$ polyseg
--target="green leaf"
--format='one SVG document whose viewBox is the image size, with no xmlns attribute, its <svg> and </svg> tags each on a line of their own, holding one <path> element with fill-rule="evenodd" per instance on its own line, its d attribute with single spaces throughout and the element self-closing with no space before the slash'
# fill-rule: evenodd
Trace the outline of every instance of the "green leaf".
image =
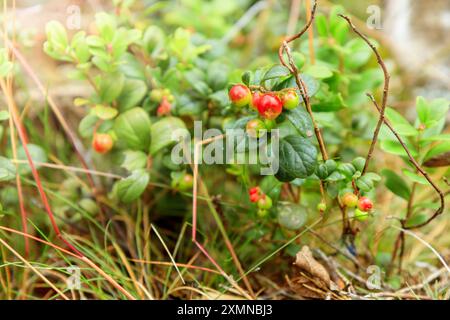
<svg viewBox="0 0 450 320">
<path fill-rule="evenodd" d="M 320 36 L 325 38 L 328 37 L 328 22 L 326 17 L 322 14 L 318 14 L 315 20 L 317 31 L 319 35 Z"/>
<path fill-rule="evenodd" d="M 347 178 L 351 180 L 356 171 L 356 169 L 354 165 L 350 163 L 339 163 L 338 167 L 338 171 L 346 177 Z"/>
<path fill-rule="evenodd" d="M 361 172 L 363 171 L 365 165 L 366 159 L 362 157 L 358 157 L 353 160 L 352 159 L 352 163 L 356 170 L 357 170 Z"/>
<path fill-rule="evenodd" d="M 120 56 L 120 64 L 118 68 L 119 70 L 127 79 L 125 83 L 125 88 L 130 81 L 135 79 L 140 80 L 146 82 L 146 74 L 144 65 L 132 54 L 127 52 Z M 122 89 L 126 91 L 126 88 Z"/>
<path fill-rule="evenodd" d="M 228 80 L 229 69 L 225 64 L 217 62 L 212 62 L 209 66 L 207 70 L 206 79 L 206 81 L 209 86 L 212 90 L 216 92 L 217 91 L 226 88 L 226 87 Z"/>
<path fill-rule="evenodd" d="M 259 185 L 262 191 L 267 195 L 274 201 L 278 201 L 281 191 L 281 189 L 282 183 L 272 176 L 270 174 L 269 176 L 265 176 L 262 180 Z"/>
<path fill-rule="evenodd" d="M 290 72 L 287 68 L 282 65 L 278 65 L 278 64 L 273 66 L 266 72 L 261 80 L 261 82 L 267 81 L 268 80 L 275 79 L 287 76 L 291 73 Z"/>
<path fill-rule="evenodd" d="M 41 166 L 35 162 L 38 162 L 45 163 L 48 159 L 45 150 L 41 147 L 37 145 L 33 144 L 27 144 L 27 148 L 29 152 L 34 163 L 34 165 L 37 169 Z M 19 160 L 23 160 L 27 161 L 27 163 L 25 164 L 20 165 L 19 170 L 20 174 L 26 174 L 31 172 L 31 169 L 28 163 L 28 161 L 25 151 L 22 146 L 18 149 L 17 157 Z"/>
<path fill-rule="evenodd" d="M 60 52 L 65 50 L 65 49 L 68 45 L 68 38 L 66 30 L 62 24 L 60 22 L 56 21 L 50 21 L 46 26 L 46 33 L 48 41 L 55 50 Z"/>
<path fill-rule="evenodd" d="M 104 12 L 100 12 L 95 15 L 95 20 L 97 28 L 103 40 L 108 43 L 112 41 L 115 31 L 116 31 L 117 23 L 115 16 L 113 15 L 108 14 Z"/>
<path fill-rule="evenodd" d="M 426 154 L 424 158 L 424 161 L 429 160 L 429 159 L 441 154 L 448 152 L 450 152 L 450 141 L 444 141 L 432 147 Z"/>
<path fill-rule="evenodd" d="M 117 104 L 118 102 L 119 107 L 122 112 L 137 106 L 142 100 L 145 96 L 147 92 L 147 86 L 145 82 L 140 80 L 130 79 L 126 80 L 122 91 L 120 95 L 117 99 Z"/>
<path fill-rule="evenodd" d="M 346 59 L 344 59 L 344 63 L 347 68 L 354 69 L 361 67 L 366 64 L 372 55 L 372 50 L 362 39 L 356 38 L 351 40 L 345 44 L 345 48 L 347 53 Z"/>
<path fill-rule="evenodd" d="M 333 171 L 326 179 L 326 181 L 334 182 L 338 181 L 346 179 L 345 178 L 345 176 L 338 171 Z"/>
<path fill-rule="evenodd" d="M 77 60 L 78 63 L 81 64 L 88 62 L 91 56 L 91 54 L 89 50 L 89 45 L 87 44 L 86 37 L 86 33 L 83 31 L 78 31 L 73 37 L 71 43 L 71 48 L 74 50 Z"/>
<path fill-rule="evenodd" d="M 349 29 L 348 25 L 345 20 L 341 20 L 336 23 L 330 27 L 330 31 L 333 36 L 340 45 L 344 44 L 345 41 L 347 37 Z"/>
<path fill-rule="evenodd" d="M 103 103 L 108 104 L 112 103 L 121 93 L 124 86 L 125 80 L 124 76 L 120 73 L 115 73 L 117 74 L 112 74 L 106 77 L 107 78 L 102 77 L 100 85 L 100 98 Z"/>
<path fill-rule="evenodd" d="M 311 97 L 315 95 L 318 91 L 320 86 L 319 82 L 314 78 L 311 76 L 306 74 L 302 74 L 300 77 L 305 85 L 307 89 L 308 96 Z M 300 101 L 303 101 L 298 88 L 296 82 L 295 78 L 293 76 L 289 76 L 288 78 L 279 83 L 275 86 L 274 86 L 273 90 L 278 91 L 287 88 L 295 88 L 300 98 Z"/>
<path fill-rule="evenodd" d="M 13 67 L 13 63 L 8 61 L 4 61 L 4 62 L 0 64 L 0 76 L 1 78 L 5 77 L 12 71 Z"/>
<path fill-rule="evenodd" d="M 198 69 L 194 69 L 184 74 L 186 80 L 193 89 L 198 93 L 203 96 L 208 96 L 211 92 L 211 90 L 204 80 L 204 76 Z"/>
<path fill-rule="evenodd" d="M 151 135 L 151 121 L 149 115 L 141 108 L 133 108 L 120 115 L 115 119 L 114 126 L 114 130 L 119 140 L 125 144 L 128 148 L 138 150 L 147 151 L 150 145 Z"/>
<path fill-rule="evenodd" d="M 241 78 L 242 82 L 247 86 L 251 85 L 250 84 L 251 79 L 252 77 L 252 73 L 250 71 L 246 71 L 242 74 Z"/>
<path fill-rule="evenodd" d="M 428 220 L 428 215 L 423 213 L 417 213 L 408 219 L 408 220 L 406 224 L 406 227 L 415 226 L 423 223 Z"/>
<path fill-rule="evenodd" d="M 89 114 L 87 115 L 80 121 L 79 125 L 78 130 L 81 136 L 84 138 L 91 136 L 93 134 L 93 130 L 99 119 L 95 114 Z"/>
<path fill-rule="evenodd" d="M 429 183 L 423 176 L 412 172 L 406 169 L 403 169 L 402 171 L 405 176 L 406 176 L 414 182 L 425 185 L 428 185 Z"/>
<path fill-rule="evenodd" d="M 313 106 L 313 111 L 318 112 L 333 112 L 338 111 L 346 107 L 348 107 L 347 106 L 340 92 L 337 93 L 331 92 L 322 96 L 322 90 L 317 96 L 318 100 Z"/>
<path fill-rule="evenodd" d="M 402 178 L 394 172 L 388 169 L 384 169 L 383 171 L 382 169 L 382 174 L 385 178 L 385 186 L 392 192 L 398 196 L 406 200 L 409 200 L 411 193 L 411 192 L 410 188 Z"/>
<path fill-rule="evenodd" d="M 324 79 L 329 78 L 333 76 L 333 72 L 326 66 L 324 65 L 320 65 L 314 64 L 316 65 L 310 65 L 306 68 L 304 72 L 309 75 L 317 79 Z"/>
<path fill-rule="evenodd" d="M 0 156 L 0 181 L 8 181 L 14 179 L 16 176 L 16 168 L 14 164 L 8 159 Z"/>
<path fill-rule="evenodd" d="M 114 187 L 119 200 L 125 203 L 129 203 L 139 198 L 146 188 L 150 180 L 150 176 L 148 172 L 143 169 L 139 169 L 132 172 L 130 176 L 117 182 Z"/>
<path fill-rule="evenodd" d="M 180 118 L 172 117 L 166 117 L 153 124 L 151 131 L 152 141 L 150 149 L 150 153 L 153 155 L 162 149 L 175 143 L 179 142 L 178 138 L 183 137 L 189 134 L 184 122 Z"/>
<path fill-rule="evenodd" d="M 363 176 L 362 176 L 356 180 L 356 184 L 359 189 L 364 192 L 369 192 L 374 186 L 376 182 L 381 180 L 381 177 L 374 173 L 367 173 Z"/>
<path fill-rule="evenodd" d="M 279 147 L 279 169 L 276 176 L 279 180 L 284 182 L 293 180 L 296 178 L 306 178 L 314 173 L 317 163 L 317 149 L 308 139 L 297 136 L 291 135 L 280 140 Z"/>
<path fill-rule="evenodd" d="M 144 47 L 149 54 L 153 56 L 156 56 L 160 54 L 164 47 L 165 43 L 165 36 L 163 30 L 158 27 L 153 25 L 148 27 L 144 33 L 143 37 L 143 41 Z"/>
<path fill-rule="evenodd" d="M 417 112 L 420 122 L 428 128 L 433 126 L 447 114 L 449 109 L 449 101 L 445 98 L 432 100 L 431 102 L 427 102 L 423 97 L 419 96 L 416 101 L 416 106 Z"/>
<path fill-rule="evenodd" d="M 380 145 L 381 149 L 392 154 L 403 156 L 407 157 L 407 154 L 404 149 L 398 141 L 388 140 L 383 140 Z M 415 147 L 406 141 L 405 143 L 413 157 L 417 156 L 417 151 Z"/>
<path fill-rule="evenodd" d="M 9 119 L 9 112 L 5 110 L 1 110 L 3 111 L 0 111 L 0 121 L 4 121 Z"/>
<path fill-rule="evenodd" d="M 307 212 L 306 208 L 300 205 L 290 203 L 286 202 L 283 202 L 278 205 L 277 210 L 278 221 L 281 226 L 290 230 L 297 230 L 305 224 L 307 220 Z"/>
<path fill-rule="evenodd" d="M 104 120 L 108 120 L 112 119 L 116 117 L 118 113 L 118 110 L 109 106 L 101 105 L 96 105 L 92 110 L 96 116 L 100 119 Z"/>
<path fill-rule="evenodd" d="M 132 171 L 137 169 L 141 169 L 145 167 L 147 163 L 147 156 L 143 151 L 126 150 L 124 153 L 125 158 L 121 165 L 121 166 L 129 171 Z"/>
<path fill-rule="evenodd" d="M 418 131 L 399 113 L 398 112 L 391 108 L 386 108 L 385 113 L 386 116 L 393 126 L 398 133 L 399 134 L 405 136 L 413 136 L 417 135 Z"/>
<path fill-rule="evenodd" d="M 300 134 L 304 137 L 310 137 L 313 135 L 314 131 L 311 119 L 309 115 L 305 109 L 297 107 L 298 108 L 296 108 L 292 110 L 285 110 L 284 114 L 285 114 L 286 117 L 292 124 L 298 132 Z"/>
</svg>

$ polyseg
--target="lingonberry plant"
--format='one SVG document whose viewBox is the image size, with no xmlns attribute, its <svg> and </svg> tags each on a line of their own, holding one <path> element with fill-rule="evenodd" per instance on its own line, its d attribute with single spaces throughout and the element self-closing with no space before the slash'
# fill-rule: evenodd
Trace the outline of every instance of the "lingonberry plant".
<svg viewBox="0 0 450 320">
<path fill-rule="evenodd" d="M 88 82 L 94 88 L 91 97 L 75 99 L 74 105 L 86 108 L 87 114 L 80 124 L 79 131 L 83 137 L 93 137 L 93 148 L 100 153 L 108 152 L 115 140 L 112 157 L 122 158 L 122 166 L 130 172 L 129 177 L 115 183 L 112 195 L 121 201 L 128 203 L 135 201 L 144 193 L 150 180 L 150 170 L 155 169 L 170 172 L 171 187 L 186 193 L 195 183 L 188 166 L 173 164 L 170 158 L 170 149 L 175 142 L 171 133 L 176 130 L 191 130 L 192 120 L 203 119 L 208 127 L 218 117 L 224 117 L 223 129 L 242 128 L 246 130 L 245 139 L 259 139 L 262 131 L 280 130 L 279 153 L 279 169 L 274 175 L 260 178 L 252 174 L 256 169 L 251 165 L 228 164 L 227 172 L 237 177 L 248 189 L 251 182 L 259 181 L 259 186 L 249 188 L 249 200 L 254 203 L 257 216 L 268 221 L 275 219 L 286 228 L 297 229 L 303 226 L 308 206 L 317 208 L 317 217 L 331 214 L 330 209 L 336 207 L 342 216 L 344 242 L 351 247 L 358 230 L 350 220 L 365 221 L 377 207 L 374 203 L 375 189 L 381 178 L 377 173 L 368 171 L 373 148 L 380 134 L 381 149 L 400 155 L 405 152 L 417 157 L 419 151 L 408 145 L 404 150 L 384 131 L 378 133 L 382 123 L 391 123 L 394 135 L 416 137 L 417 148 L 431 147 L 425 156 L 426 160 L 448 149 L 448 143 L 436 144 L 443 126 L 441 119 L 448 109 L 448 105 L 443 99 L 430 103 L 440 111 L 434 113 L 426 100 L 419 99 L 419 118 L 415 128 L 391 108 L 385 108 L 389 85 L 389 76 L 377 49 L 377 44 L 357 31 L 346 16 L 338 17 L 344 9 L 335 6 L 328 15 L 316 14 L 314 5 L 313 16 L 302 32 L 284 41 L 280 46 L 279 63 L 243 72 L 240 82 L 224 62 L 210 53 L 212 45 L 203 40 L 193 44 L 191 31 L 178 28 L 170 37 L 154 25 L 142 30 L 133 28 L 131 22 L 105 13 L 96 15 L 96 33 L 90 34 L 80 31 L 69 39 L 62 25 L 55 23 L 48 24 L 45 51 L 53 58 L 72 63 L 76 66 L 73 76 Z M 381 105 L 374 102 L 381 114 L 367 158 L 359 154 L 361 147 L 348 152 L 348 145 L 364 140 L 369 134 L 372 110 L 361 107 L 370 102 L 365 95 L 385 82 Z M 308 59 L 308 49 L 303 46 L 293 52 L 288 44 L 299 38 L 312 23 L 314 17 L 318 36 L 314 62 Z M 282 188 L 288 189 L 294 203 L 299 201 L 300 192 L 309 194 L 310 198 L 300 206 L 301 210 L 290 210 L 288 204 L 277 206 Z M 402 189 L 392 186 L 399 178 L 392 172 L 385 169 L 386 185 L 395 193 L 408 198 L 411 192 L 406 186 Z M 416 166 L 416 170 L 404 172 L 415 183 L 429 183 L 417 174 L 423 170 Z M 374 52 L 381 69 L 368 64 Z M 350 37 L 352 28 L 360 37 Z M 355 132 L 353 137 L 347 136 L 350 128 Z M 248 153 L 248 146 L 236 151 Z"/>
<path fill-rule="evenodd" d="M 230 44 L 226 30 L 233 28 L 225 23 L 227 15 L 237 8 L 222 1 L 210 1 L 211 15 L 205 14 L 204 21 L 186 21 L 183 9 L 173 12 L 166 21 L 142 21 L 131 14 L 132 1 L 115 1 L 116 13 L 98 13 L 89 31 L 69 32 L 60 22 L 47 23 L 44 51 L 52 58 L 70 69 L 69 77 L 88 86 L 91 91 L 74 99 L 73 106 L 82 117 L 78 124 L 78 132 L 88 150 L 81 153 L 70 133 L 70 139 L 88 174 L 89 184 L 71 175 L 58 186 L 59 197 L 50 191 L 53 185 L 40 185 L 39 170 L 49 159 L 68 158 L 60 153 L 53 154 L 50 148 L 27 143 L 26 130 L 32 131 L 32 125 L 22 128 L 19 115 L 0 112 L 0 121 L 13 120 L 25 147 L 16 149 L 14 137 L 9 148 L 14 162 L 0 156 L 0 182 L 9 182 L 15 178 L 18 191 L 23 181 L 30 184 L 30 173 L 35 180 L 55 231 L 77 255 L 83 255 L 63 238 L 58 228 L 68 221 L 83 230 L 83 216 L 96 226 L 117 218 L 128 228 L 125 233 L 120 226 L 113 230 L 124 241 L 136 235 L 136 247 L 125 248 L 118 242 L 112 245 L 119 251 L 118 260 L 133 255 L 133 263 L 153 261 L 147 251 L 167 252 L 184 284 L 183 273 L 173 259 L 190 258 L 200 250 L 222 277 L 209 282 L 214 285 L 225 280 L 243 297 L 256 297 L 252 286 L 261 285 L 253 273 L 278 252 L 294 257 L 306 241 L 300 236 L 308 232 L 361 269 L 361 261 L 379 263 L 379 253 L 362 255 L 360 250 L 378 248 L 379 214 L 388 212 L 400 227 L 389 247 L 383 243 L 379 247 L 391 255 L 388 263 L 382 264 L 389 271 L 397 257 L 401 271 L 407 230 L 426 226 L 443 212 L 446 180 L 450 144 L 445 121 L 449 106 L 448 100 L 417 98 L 414 123 L 394 109 L 390 96 L 390 75 L 380 52 L 381 46 L 357 29 L 341 6 L 333 6 L 321 14 L 314 3 L 300 33 L 278 39 L 276 49 L 251 63 L 238 64 L 239 44 Z M 9 93 L 7 78 L 12 72 L 11 51 L 0 51 L 0 71 L 2 90 Z M 276 171 L 262 175 L 267 164 L 259 153 L 255 162 L 249 160 L 256 149 L 263 149 L 277 161 Z M 19 202 L 24 230 L 27 224 L 22 200 L 13 201 L 11 185 L 1 190 L 0 197 L 5 206 Z M 232 155 L 220 142 L 227 139 L 226 131 L 235 129 L 244 132 L 233 142 Z M 394 211 L 378 201 L 387 195 L 399 197 L 404 203 Z M 192 161 L 212 149 L 222 163 Z M 192 228 L 192 246 L 187 253 L 182 251 L 185 228 Z M 331 243 L 313 229 L 337 225 L 341 230 L 328 233 Z M 187 162 L 174 161 L 173 152 L 180 143 L 180 137 Z M 401 171 L 379 160 L 384 153 L 392 155 Z M 151 233 L 155 233 L 163 246 L 141 242 Z M 288 271 L 291 264 L 280 258 L 275 264 Z M 190 10 L 201 10 L 195 1 L 187 1 Z M 32 168 L 17 165 L 26 160 L 37 165 Z M 156 229 L 156 223 L 168 232 L 162 237 Z M 417 191 L 425 189 L 426 197 L 418 200 Z M 85 162 L 96 164 L 100 170 L 88 169 Z M 162 295 L 167 297 L 171 288 L 165 286 Z M 52 208 L 60 219 L 53 221 Z M 45 198 L 46 191 L 52 194 L 51 201 Z M 218 244 L 209 240 L 223 238 Z M 308 33 L 309 41 L 301 41 Z M 176 9 L 167 4 L 169 12 Z"/>
</svg>

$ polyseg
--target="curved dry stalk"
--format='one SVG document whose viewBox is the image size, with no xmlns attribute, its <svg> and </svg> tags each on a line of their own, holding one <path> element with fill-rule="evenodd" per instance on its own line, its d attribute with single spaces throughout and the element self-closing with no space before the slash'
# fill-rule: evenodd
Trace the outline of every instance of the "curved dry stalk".
<svg viewBox="0 0 450 320">
<path fill-rule="evenodd" d="M 320 130 L 315 120 L 309 98 L 307 88 L 304 82 L 299 75 L 298 69 L 292 57 L 288 44 L 293 41 L 300 38 L 310 27 L 315 18 L 315 15 L 317 7 L 317 0 L 315 0 L 313 7 L 311 11 L 310 18 L 306 24 L 300 32 L 294 35 L 287 37 L 282 43 L 279 48 L 278 52 L 278 56 L 281 64 L 286 67 L 295 79 L 297 86 L 299 90 L 308 113 L 309 113 L 322 156 L 323 160 L 327 160 L 328 156 L 323 138 Z M 284 60 L 283 53 L 285 52 L 288 58 L 288 63 Z"/>
<path fill-rule="evenodd" d="M 376 56 L 377 62 L 381 68 L 383 72 L 384 76 L 384 85 L 381 105 L 379 110 L 380 116 L 376 127 L 374 131 L 372 141 L 368 152 L 363 170 L 361 174 L 363 175 L 367 170 L 368 166 L 373 154 L 374 149 L 378 139 L 379 132 L 383 123 L 385 116 L 385 112 L 388 96 L 389 91 L 389 87 L 390 75 L 382 58 L 377 49 L 370 41 L 367 36 L 361 33 L 354 25 L 349 17 L 341 14 L 338 15 L 342 18 L 345 19 L 352 29 L 372 50 Z"/>
<path fill-rule="evenodd" d="M 434 189 L 439 196 L 440 206 L 434 213 L 432 216 L 425 221 L 419 224 L 412 226 L 405 226 L 406 221 L 402 222 L 404 229 L 414 229 L 422 227 L 429 223 L 443 212 L 445 207 L 445 195 L 441 190 L 433 181 L 428 174 L 415 159 L 412 155 L 402 138 L 397 132 L 388 119 L 384 118 L 383 121 L 397 139 L 402 147 L 405 151 L 410 161 L 417 170 L 429 183 Z M 368 93 L 367 95 L 371 100 L 373 104 L 380 113 L 381 111 L 380 107 L 373 96 Z"/>
</svg>

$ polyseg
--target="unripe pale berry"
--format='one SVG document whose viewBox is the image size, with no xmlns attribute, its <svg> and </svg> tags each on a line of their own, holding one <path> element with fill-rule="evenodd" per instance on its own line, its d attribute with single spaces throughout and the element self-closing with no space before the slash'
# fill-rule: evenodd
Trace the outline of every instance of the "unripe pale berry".
<svg viewBox="0 0 450 320">
<path fill-rule="evenodd" d="M 190 174 L 185 174 L 181 180 L 179 182 L 179 189 L 183 191 L 186 191 L 192 189 L 193 185 L 193 176 Z"/>
<path fill-rule="evenodd" d="M 360 209 L 355 209 L 354 214 L 354 218 L 359 221 L 364 221 L 368 219 L 369 215 L 369 213 L 364 211 L 358 210 Z"/>
<path fill-rule="evenodd" d="M 322 213 L 326 211 L 327 207 L 325 203 L 324 202 L 320 202 L 317 206 L 317 210 Z"/>
<path fill-rule="evenodd" d="M 358 197 L 354 194 L 349 192 L 345 194 L 344 195 L 342 198 L 342 203 L 346 206 L 350 208 L 355 207 L 357 206 L 358 202 Z"/>
<path fill-rule="evenodd" d="M 263 218 L 267 216 L 268 212 L 268 210 L 266 209 L 260 209 L 262 208 L 258 209 L 257 214 L 259 217 Z"/>
<path fill-rule="evenodd" d="M 268 196 L 264 194 L 260 197 L 260 198 L 257 203 L 258 208 L 263 209 L 269 210 L 272 206 L 272 199 Z"/>
<path fill-rule="evenodd" d="M 246 131 L 249 136 L 255 138 L 259 138 L 262 133 L 261 129 L 262 130 L 266 130 L 266 128 L 265 124 L 262 120 L 258 119 L 253 119 L 249 121 L 248 120 L 246 127 Z"/>
<path fill-rule="evenodd" d="M 282 95 L 281 100 L 282 98 L 283 107 L 288 110 L 290 110 L 294 109 L 298 106 L 299 102 L 299 97 L 296 91 L 294 90 L 289 90 Z"/>
</svg>

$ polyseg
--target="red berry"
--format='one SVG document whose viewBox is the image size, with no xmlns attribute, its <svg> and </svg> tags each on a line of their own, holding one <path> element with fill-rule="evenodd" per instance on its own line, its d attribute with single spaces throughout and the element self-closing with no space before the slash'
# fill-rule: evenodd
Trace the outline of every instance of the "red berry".
<svg viewBox="0 0 450 320">
<path fill-rule="evenodd" d="M 342 201 L 345 206 L 350 207 L 356 207 L 356 206 L 358 203 L 358 197 L 354 194 L 350 192 L 347 193 L 343 195 L 345 196 L 342 197 Z"/>
<path fill-rule="evenodd" d="M 255 203 L 256 202 L 260 199 L 260 195 L 256 193 L 251 195 L 250 196 L 250 201 Z"/>
<path fill-rule="evenodd" d="M 361 197 L 358 202 L 358 208 L 362 211 L 366 212 L 371 210 L 373 207 L 373 203 L 369 198 L 365 197 Z"/>
<path fill-rule="evenodd" d="M 286 109 L 290 110 L 294 109 L 298 106 L 299 102 L 299 97 L 296 91 L 294 90 L 289 90 L 282 95 L 282 99 L 283 107 Z"/>
<path fill-rule="evenodd" d="M 113 145 L 113 141 L 112 137 L 108 134 L 102 133 L 98 133 L 94 135 L 92 143 L 92 146 L 95 151 L 102 154 L 106 153 L 112 149 Z"/>
<path fill-rule="evenodd" d="M 263 94 L 257 101 L 257 107 L 260 114 L 263 118 L 267 119 L 272 120 L 276 118 L 281 114 L 282 110 L 282 103 L 280 99 L 276 96 L 272 94 Z"/>
<path fill-rule="evenodd" d="M 261 187 L 256 186 L 249 189 L 250 201 L 253 202 L 258 202 L 259 198 L 260 199 L 263 194 L 260 188 Z"/>
<path fill-rule="evenodd" d="M 258 187 L 253 187 L 249 189 L 249 193 L 250 195 L 259 193 L 260 192 L 260 188 Z"/>
<path fill-rule="evenodd" d="M 250 91 L 249 88 L 243 85 L 239 84 L 240 85 L 235 85 L 230 89 L 229 93 L 229 97 L 233 104 L 238 107 L 242 107 L 250 103 L 252 96 Z"/>
<path fill-rule="evenodd" d="M 171 105 L 166 97 L 164 96 L 160 104 L 157 109 L 157 116 L 162 116 L 170 114 L 171 109 Z"/>
</svg>

